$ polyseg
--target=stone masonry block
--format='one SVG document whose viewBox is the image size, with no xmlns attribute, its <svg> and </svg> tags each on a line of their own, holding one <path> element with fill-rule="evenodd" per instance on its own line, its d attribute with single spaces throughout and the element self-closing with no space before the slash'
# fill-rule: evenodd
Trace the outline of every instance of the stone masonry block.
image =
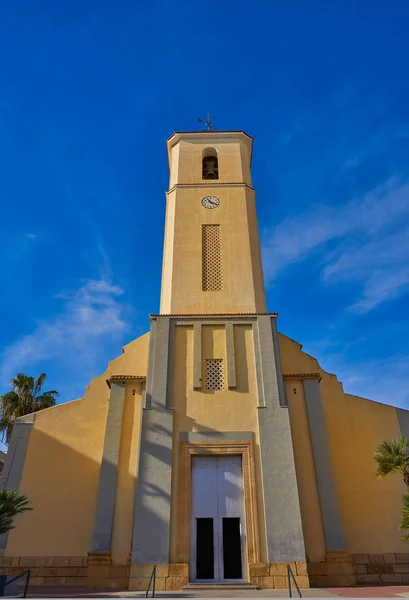
<svg viewBox="0 0 409 600">
<path fill-rule="evenodd" d="M 404 584 L 408 584 L 409 582 L 409 574 L 403 574 L 401 575 L 402 579 L 402 583 Z"/>
<path fill-rule="evenodd" d="M 287 576 L 287 564 L 289 564 L 295 576 L 296 572 L 296 566 L 294 562 L 290 562 L 292 563 L 270 563 L 270 576 Z"/>
<path fill-rule="evenodd" d="M 124 565 L 113 565 L 109 567 L 109 578 L 123 578 L 129 576 L 129 567 L 128 567 Z"/>
<path fill-rule="evenodd" d="M 250 583 L 256 587 L 256 588 L 261 589 L 263 588 L 263 579 L 265 578 L 252 576 L 250 578 Z"/>
<path fill-rule="evenodd" d="M 57 577 L 45 577 L 44 580 L 44 585 L 47 586 L 55 586 L 57 587 L 63 585 L 63 579 L 65 582 L 65 578 Z"/>
<path fill-rule="evenodd" d="M 19 566 L 27 568 L 32 567 L 34 567 L 35 563 L 35 557 L 20 557 L 19 562 Z"/>
<path fill-rule="evenodd" d="M 296 567 L 296 573 L 294 574 L 301 576 L 308 576 L 307 563 L 305 562 L 297 562 L 295 563 Z"/>
<path fill-rule="evenodd" d="M 54 561 L 53 565 L 57 567 L 62 567 L 69 566 L 70 557 L 54 557 Z"/>
<path fill-rule="evenodd" d="M 108 585 L 107 587 L 108 587 L 114 590 L 123 590 L 128 589 L 129 585 L 129 578 L 125 577 L 119 577 L 115 578 L 111 578 L 107 581 Z"/>
<path fill-rule="evenodd" d="M 36 557 L 35 560 L 35 566 L 38 567 L 45 567 L 47 564 L 47 557 Z"/>
<path fill-rule="evenodd" d="M 409 563 L 409 553 L 400 553 L 396 554 L 396 562 L 399 563 Z"/>
<path fill-rule="evenodd" d="M 328 570 L 327 563 L 321 562 L 319 563 L 308 563 L 308 572 L 310 576 L 324 576 L 328 574 Z"/>
<path fill-rule="evenodd" d="M 357 578 L 357 582 L 360 583 L 375 583 L 379 584 L 381 582 L 380 575 L 372 574 L 368 574 L 364 575 L 358 575 Z"/>
<path fill-rule="evenodd" d="M 388 573 L 392 574 L 394 572 L 393 570 L 394 566 L 391 564 L 384 564 L 386 563 L 378 564 L 374 563 L 376 564 L 369 563 L 367 566 L 367 573 L 370 574 L 379 574 Z"/>
<path fill-rule="evenodd" d="M 268 563 L 251 563 L 253 564 L 249 564 L 249 568 L 250 576 L 259 577 L 266 577 L 270 575 L 270 564 Z"/>
<path fill-rule="evenodd" d="M 353 557 L 353 562 L 356 564 L 368 564 L 369 562 L 368 554 L 354 554 Z"/>
<path fill-rule="evenodd" d="M 12 557 L 11 564 L 12 567 L 16 567 L 19 566 L 20 558 L 21 557 Z"/>
<path fill-rule="evenodd" d="M 70 566 L 82 566 L 83 564 L 83 557 L 78 557 L 74 556 L 69 558 L 69 562 Z"/>
<path fill-rule="evenodd" d="M 298 585 L 300 589 L 305 589 L 310 587 L 309 577 L 307 576 L 296 576 L 295 578 Z M 294 583 L 292 582 L 291 582 L 292 584 Z"/>
<path fill-rule="evenodd" d="M 44 585 L 44 577 L 30 577 L 30 586 L 40 586 Z"/>
<path fill-rule="evenodd" d="M 66 577 L 65 584 L 65 586 L 80 587 L 85 587 L 86 585 L 86 577 Z"/>
<path fill-rule="evenodd" d="M 172 577 L 188 577 L 189 575 L 189 565 L 186 563 L 172 563 L 174 564 L 169 564 L 169 576 Z"/>
<path fill-rule="evenodd" d="M 169 574 L 169 564 L 157 564 L 156 567 L 156 578 L 161 577 L 167 577 Z M 153 564 L 144 564 L 143 567 L 143 576 L 149 578 L 155 565 Z"/>
<path fill-rule="evenodd" d="M 4 556 L 3 559 L 3 565 L 4 567 L 11 566 L 12 562 L 12 557 L 8 556 Z"/>
<path fill-rule="evenodd" d="M 49 566 L 53 566 L 54 562 L 54 557 L 46 557 L 46 565 Z"/>
<path fill-rule="evenodd" d="M 398 574 L 382 574 L 381 577 L 381 581 L 384 583 L 397 585 L 402 583 L 402 575 Z"/>
<path fill-rule="evenodd" d="M 393 573 L 398 574 L 404 574 L 409 573 L 409 564 L 394 564 L 396 565 L 391 565 L 393 569 Z"/>
<path fill-rule="evenodd" d="M 189 579 L 188 581 L 188 577 L 184 576 L 170 576 L 166 578 L 165 582 L 165 586 L 166 590 L 181 590 L 184 586 L 188 585 Z"/>
<path fill-rule="evenodd" d="M 349 575 L 333 575 L 327 577 L 327 586 L 334 587 L 352 587 L 356 585 L 356 577 Z"/>
<path fill-rule="evenodd" d="M 130 568 L 130 576 L 136 578 L 140 578 L 144 576 L 143 574 L 144 570 L 144 565 L 142 564 L 132 564 Z"/>
<path fill-rule="evenodd" d="M 367 565 L 355 565 L 354 568 L 355 573 L 360 575 L 363 574 L 367 574 Z"/>
<path fill-rule="evenodd" d="M 257 586 L 261 589 L 274 589 L 275 585 L 275 578 L 273 577 L 262 577 L 264 578 L 259 578 L 259 586 Z"/>
<path fill-rule="evenodd" d="M 131 577 L 129 581 L 129 590 L 138 591 L 146 591 L 149 582 L 149 578 L 139 577 Z"/>
<path fill-rule="evenodd" d="M 274 583 L 274 589 L 288 589 L 288 579 L 287 577 L 279 576 L 275 576 L 273 577 Z"/>
<path fill-rule="evenodd" d="M 41 570 L 42 575 L 47 577 L 52 576 L 56 576 L 57 574 L 57 568 L 55 567 L 43 567 Z"/>
<path fill-rule="evenodd" d="M 382 555 L 385 563 L 396 563 L 396 558 L 395 554 L 391 553 L 387 553 Z"/>
<path fill-rule="evenodd" d="M 384 554 L 370 554 L 368 555 L 369 563 L 376 564 L 384 564 L 383 555 Z"/>
<path fill-rule="evenodd" d="M 344 574 L 345 575 L 354 575 L 355 573 L 355 569 L 353 564 L 349 562 L 347 563 L 340 563 L 340 573 Z"/>
<path fill-rule="evenodd" d="M 129 581 L 129 589 L 132 590 L 144 591 L 145 593 L 149 582 L 149 577 L 131 577 Z M 155 585 L 155 591 L 160 592 L 165 592 L 165 577 L 157 577 Z"/>
</svg>

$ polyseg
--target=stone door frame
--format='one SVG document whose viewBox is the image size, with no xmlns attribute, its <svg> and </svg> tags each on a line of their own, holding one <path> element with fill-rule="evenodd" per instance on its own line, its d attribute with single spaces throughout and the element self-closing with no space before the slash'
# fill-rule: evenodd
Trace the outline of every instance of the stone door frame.
<svg viewBox="0 0 409 600">
<path fill-rule="evenodd" d="M 248 564 L 258 563 L 260 556 L 260 545 L 256 490 L 253 441 L 249 440 L 244 441 L 208 442 L 180 442 L 178 501 L 178 521 L 177 562 L 181 563 L 190 564 L 191 518 L 191 480 L 192 456 L 225 456 L 232 455 L 241 456 L 244 494 L 244 509 L 246 533 L 246 548 Z"/>
</svg>

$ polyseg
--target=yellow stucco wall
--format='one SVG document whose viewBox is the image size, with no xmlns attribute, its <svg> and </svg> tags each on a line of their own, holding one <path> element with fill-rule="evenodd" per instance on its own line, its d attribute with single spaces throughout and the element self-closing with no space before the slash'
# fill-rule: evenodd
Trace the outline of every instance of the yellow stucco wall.
<svg viewBox="0 0 409 600">
<path fill-rule="evenodd" d="M 139 460 L 141 424 L 142 420 L 142 385 L 129 383 L 126 385 L 121 441 L 118 465 L 117 487 L 115 501 L 111 549 L 111 556 L 113 564 L 126 564 L 131 548 L 134 511 L 134 502 Z"/>
<path fill-rule="evenodd" d="M 182 134 L 182 139 L 169 148 L 170 183 L 168 188 L 172 188 L 176 184 L 202 183 L 202 165 L 203 151 L 210 147 L 217 149 L 219 174 L 218 183 L 245 182 L 248 186 L 252 185 L 250 169 L 250 150 L 251 142 L 241 134 L 228 136 L 213 133 L 209 136 L 194 138 Z"/>
<path fill-rule="evenodd" d="M 314 358 L 302 352 L 300 344 L 280 334 L 280 350 L 283 373 L 298 373 L 319 372 L 322 376 L 320 388 L 331 459 L 345 538 L 349 553 L 382 553 L 405 552 L 406 548 L 398 528 L 400 520 L 401 498 L 404 488 L 400 478 L 394 476 L 381 480 L 376 477 L 373 451 L 379 442 L 401 435 L 395 408 L 344 393 L 342 386 L 335 376 L 325 372 Z M 302 382 L 287 382 L 287 390 L 302 514 L 307 554 L 312 558 L 322 556 L 324 551 L 322 529 L 320 524 L 317 488 L 313 467 L 312 453 L 307 426 Z"/>
<path fill-rule="evenodd" d="M 175 333 L 175 349 L 172 393 L 174 412 L 172 487 L 170 561 L 177 561 L 177 523 L 179 452 L 180 432 L 199 431 L 252 431 L 255 435 L 255 463 L 259 520 L 261 535 L 261 555 L 265 556 L 265 541 L 263 516 L 264 512 L 261 485 L 261 474 L 254 351 L 251 325 L 235 325 L 235 342 L 237 385 L 236 390 L 225 389 L 214 393 L 193 390 L 193 328 L 188 326 L 177 326 Z M 226 362 L 226 344 L 224 327 L 214 325 L 202 326 L 202 365 L 206 358 L 223 358 Z M 206 381 L 203 372 L 202 381 Z"/>
<path fill-rule="evenodd" d="M 83 398 L 36 413 L 34 425 L 30 437 L 20 487 L 29 498 L 33 511 L 20 516 L 17 528 L 10 532 L 5 555 L 18 556 L 85 556 L 89 550 L 93 529 L 94 515 L 109 399 L 109 389 L 105 379 L 114 374 L 125 375 L 129 374 L 146 375 L 149 335 L 147 334 L 127 345 L 122 355 L 110 362 L 107 371 L 102 375 L 93 379 Z M 129 487 L 135 472 L 135 459 L 127 458 L 127 444 L 135 448 L 135 436 L 130 435 L 129 422 L 137 423 L 136 411 L 140 403 L 140 396 L 131 397 L 135 402 L 134 411 L 130 406 L 130 398 L 127 392 L 125 411 L 125 436 L 121 447 L 120 468 L 120 478 Z M 115 552 L 118 557 L 124 555 L 124 545 L 119 538 L 129 520 L 130 492 L 124 489 L 118 499 L 120 505 L 125 506 L 122 521 L 116 514 Z"/>
<path fill-rule="evenodd" d="M 265 312 L 266 308 L 254 196 L 254 192 L 242 187 L 226 187 L 221 189 L 203 185 L 199 188 L 188 188 L 176 189 L 167 195 L 167 204 L 161 298 L 161 314 L 197 314 L 244 313 Z M 209 293 L 202 290 L 202 224 L 220 225 L 223 289 Z M 210 210 L 203 207 L 200 200 L 207 195 L 217 195 L 221 201 L 217 209 Z"/>
</svg>

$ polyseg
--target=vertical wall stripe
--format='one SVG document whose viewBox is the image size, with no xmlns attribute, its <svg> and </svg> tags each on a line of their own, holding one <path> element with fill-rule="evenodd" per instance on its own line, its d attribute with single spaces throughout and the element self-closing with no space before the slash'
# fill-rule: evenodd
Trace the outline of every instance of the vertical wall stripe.
<svg viewBox="0 0 409 600">
<path fill-rule="evenodd" d="M 334 475 L 332 468 L 329 448 L 318 380 L 307 379 L 303 382 L 310 432 L 311 442 L 321 508 L 326 546 L 327 550 L 345 550 L 346 546 L 342 528 L 342 524 L 336 491 Z"/>
<path fill-rule="evenodd" d="M 281 365 L 281 359 L 280 355 L 278 333 L 276 325 L 276 320 L 272 319 L 271 323 L 272 327 L 273 340 L 275 360 L 276 369 L 277 377 L 277 382 L 279 394 L 279 402 L 280 406 L 288 407 L 287 395 L 286 391 L 286 387 L 283 379 Z"/>
<path fill-rule="evenodd" d="M 125 391 L 125 383 L 112 382 L 110 396 L 106 427 L 104 445 L 101 465 L 94 525 L 94 529 L 91 547 L 91 552 L 100 551 L 110 551 L 115 501 L 119 454 L 122 426 Z"/>
<path fill-rule="evenodd" d="M 259 357 L 261 374 L 265 406 L 258 409 L 265 516 L 268 562 L 305 561 L 305 551 L 297 482 L 288 409 L 283 406 L 283 400 L 280 396 L 279 376 L 277 372 L 277 362 L 280 358 L 275 356 L 273 329 L 275 325 L 270 316 L 257 316 L 257 323 L 259 342 Z"/>
<path fill-rule="evenodd" d="M 170 318 L 159 316 L 151 324 L 152 343 L 150 347 L 148 366 L 149 379 L 146 386 L 150 396 L 149 404 L 150 408 L 143 410 L 138 477 L 136 486 L 132 546 L 132 564 L 169 564 L 170 520 L 173 422 L 173 411 L 167 408 L 167 394 L 169 366 L 172 362 L 173 347 L 170 347 Z"/>
<path fill-rule="evenodd" d="M 202 390 L 202 351 L 201 353 L 202 345 L 202 326 L 201 322 L 195 322 L 193 326 L 194 333 L 193 352 L 193 385 L 194 389 L 198 390 Z"/>
<path fill-rule="evenodd" d="M 228 389 L 236 389 L 236 372 L 235 357 L 234 334 L 234 325 L 231 323 L 225 323 L 226 346 L 227 368 Z"/>
<path fill-rule="evenodd" d="M 150 325 L 150 333 L 148 355 L 148 359 L 147 374 L 145 392 L 145 408 L 150 410 L 151 406 L 152 391 L 153 377 L 153 371 L 154 363 L 153 358 L 155 350 L 155 342 L 156 322 L 156 318 L 151 320 Z"/>
<path fill-rule="evenodd" d="M 258 407 L 265 407 L 265 400 L 264 393 L 262 376 L 261 359 L 260 351 L 259 332 L 258 323 L 257 321 L 252 324 L 253 337 L 254 351 L 255 361 L 256 377 L 258 400 Z"/>
<path fill-rule="evenodd" d="M 396 411 L 399 424 L 402 435 L 409 437 L 409 411 L 400 408 L 396 408 Z"/>
<path fill-rule="evenodd" d="M 15 421 L 9 446 L 0 480 L 0 488 L 11 490 L 19 488 L 24 467 L 25 459 L 29 440 L 33 426 L 34 420 L 34 414 L 23 416 Z M 0 535 L 0 549 L 4 549 L 7 543 L 8 533 Z"/>
</svg>

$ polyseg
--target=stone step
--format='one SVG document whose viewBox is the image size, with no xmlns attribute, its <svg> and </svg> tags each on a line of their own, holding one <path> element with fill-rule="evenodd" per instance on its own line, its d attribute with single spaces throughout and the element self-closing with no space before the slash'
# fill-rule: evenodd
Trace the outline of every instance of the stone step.
<svg viewBox="0 0 409 600">
<path fill-rule="evenodd" d="M 223 582 L 195 583 L 193 582 L 181 588 L 186 591 L 191 590 L 250 590 L 254 591 L 257 590 L 257 587 L 249 583 L 245 583 Z"/>
</svg>

